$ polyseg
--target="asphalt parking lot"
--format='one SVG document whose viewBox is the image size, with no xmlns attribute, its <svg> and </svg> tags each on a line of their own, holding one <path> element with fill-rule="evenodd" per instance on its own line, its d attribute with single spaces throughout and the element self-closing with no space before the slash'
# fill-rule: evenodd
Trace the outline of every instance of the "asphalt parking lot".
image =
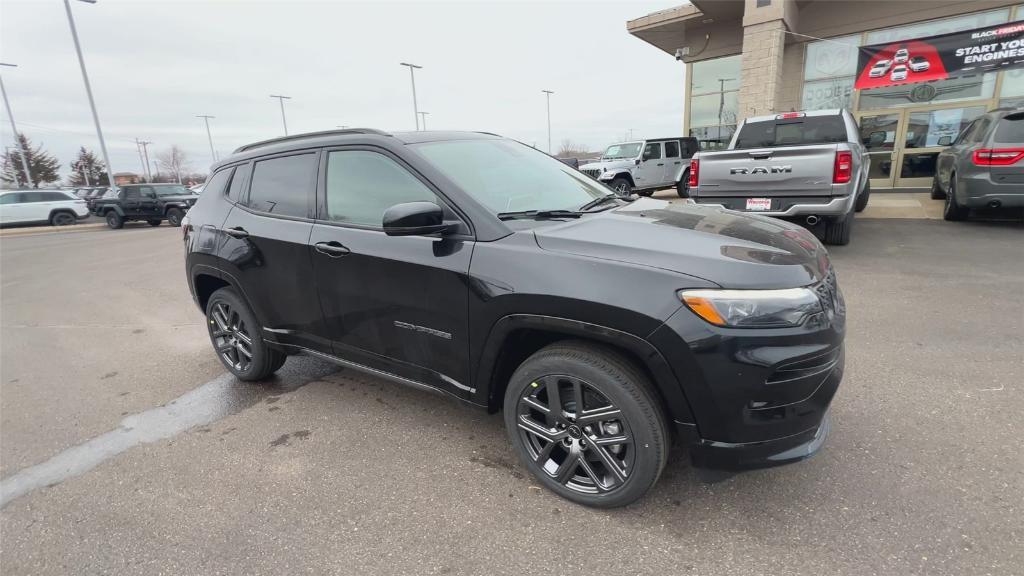
<svg viewBox="0 0 1024 576">
<path fill-rule="evenodd" d="M 505 438 L 501 419 L 446 400 L 304 358 L 292 358 L 275 380 L 265 385 L 244 384 L 227 377 L 210 349 L 202 316 L 191 302 L 184 280 L 180 231 L 166 227 L 62 232 L 0 239 L 0 475 L 2 482 L 0 569 L 4 574 L 694 574 L 1007 575 L 1024 573 L 1024 423 L 1024 227 L 1019 223 L 863 219 L 856 221 L 852 243 L 831 251 L 849 309 L 846 377 L 833 403 L 833 433 L 822 452 L 807 462 L 724 478 L 709 478 L 693 470 L 678 453 L 651 494 L 631 507 L 606 512 L 577 507 L 540 488 L 518 464 Z"/>
</svg>

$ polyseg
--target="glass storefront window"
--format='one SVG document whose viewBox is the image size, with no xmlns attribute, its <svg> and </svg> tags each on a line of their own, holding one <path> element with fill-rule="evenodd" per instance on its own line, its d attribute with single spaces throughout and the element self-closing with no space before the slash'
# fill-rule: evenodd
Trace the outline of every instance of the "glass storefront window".
<svg viewBox="0 0 1024 576">
<path fill-rule="evenodd" d="M 905 154 L 902 159 L 900 170 L 900 178 L 932 178 L 935 173 L 935 166 L 938 152 L 932 152 L 928 153 L 923 153 Z"/>
<path fill-rule="evenodd" d="M 1024 69 L 1018 68 L 1004 71 L 1000 96 L 1002 99 L 1024 97 Z"/>
<path fill-rule="evenodd" d="M 804 84 L 801 108 L 805 110 L 816 110 L 842 108 L 852 109 L 854 77 L 850 76 L 843 78 L 837 78 L 808 82 Z"/>
<path fill-rule="evenodd" d="M 804 80 L 807 81 L 856 75 L 859 51 L 857 47 L 860 43 L 860 34 L 806 44 L 806 50 Z"/>
<path fill-rule="evenodd" d="M 693 63 L 690 68 L 691 80 L 691 95 L 698 95 L 712 93 L 718 93 L 723 90 L 739 90 L 741 75 L 741 55 L 719 58 Z"/>
<path fill-rule="evenodd" d="M 873 44 L 893 42 L 942 34 L 963 31 L 1008 21 L 1009 17 L 1009 9 L 1002 9 L 986 12 L 971 14 L 935 21 L 918 23 L 896 28 L 874 31 L 867 34 L 866 44 Z"/>
<path fill-rule="evenodd" d="M 954 102 L 962 100 L 989 99 L 993 96 L 997 72 L 991 72 L 978 76 L 968 76 L 931 82 L 881 88 L 861 91 L 859 105 L 860 110 L 915 106 L 943 102 Z"/>
<path fill-rule="evenodd" d="M 720 126 L 711 126 L 691 128 L 689 132 L 689 136 L 698 138 L 700 145 L 700 150 L 720 150 L 727 147 L 736 128 L 735 125 L 724 125 Z"/>
<path fill-rule="evenodd" d="M 905 149 L 933 147 L 949 145 L 961 131 L 965 127 L 976 118 L 984 114 L 987 109 L 983 106 L 960 108 L 910 113 L 906 134 Z"/>
<path fill-rule="evenodd" d="M 717 93 L 690 97 L 690 126 L 701 126 L 735 124 L 737 120 L 738 106 L 738 92 L 729 92 Z"/>
</svg>

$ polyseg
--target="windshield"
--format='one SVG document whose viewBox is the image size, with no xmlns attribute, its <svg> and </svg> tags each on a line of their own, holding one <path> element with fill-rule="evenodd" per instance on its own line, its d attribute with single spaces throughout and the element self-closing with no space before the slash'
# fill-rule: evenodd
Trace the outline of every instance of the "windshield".
<svg viewBox="0 0 1024 576">
<path fill-rule="evenodd" d="M 191 195 L 192 191 L 186 188 L 182 185 L 169 185 L 165 186 L 161 185 L 162 186 L 152 186 L 157 196 L 170 196 Z"/>
<path fill-rule="evenodd" d="M 614 144 L 608 147 L 603 156 L 604 159 L 630 159 L 635 158 L 639 155 L 642 144 L 641 142 L 636 142 L 634 143 L 630 143 Z"/>
<path fill-rule="evenodd" d="M 593 199 L 610 194 L 611 190 L 561 162 L 524 144 L 507 139 L 475 139 L 427 142 L 415 145 L 417 151 L 441 172 L 495 213 L 535 210 L 575 210 Z"/>
</svg>

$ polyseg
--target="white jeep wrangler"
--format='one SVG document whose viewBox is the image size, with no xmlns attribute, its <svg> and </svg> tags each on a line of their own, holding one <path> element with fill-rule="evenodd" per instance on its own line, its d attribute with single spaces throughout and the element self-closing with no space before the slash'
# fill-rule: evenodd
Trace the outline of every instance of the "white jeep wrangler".
<svg viewBox="0 0 1024 576">
<path fill-rule="evenodd" d="M 608 185 L 621 194 L 626 195 L 635 193 L 644 196 L 651 196 L 655 190 L 675 186 L 679 197 L 688 198 L 688 190 L 690 159 L 699 149 L 698 139 L 691 137 L 674 137 L 624 142 L 610 145 L 598 161 L 579 166 L 580 171 Z"/>
</svg>

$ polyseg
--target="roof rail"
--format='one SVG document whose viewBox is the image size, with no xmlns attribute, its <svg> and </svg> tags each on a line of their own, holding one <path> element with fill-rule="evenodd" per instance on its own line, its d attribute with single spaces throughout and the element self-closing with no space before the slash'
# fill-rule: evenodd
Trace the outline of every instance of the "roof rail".
<svg viewBox="0 0 1024 576">
<path fill-rule="evenodd" d="M 369 128 L 356 128 L 352 129 L 330 130 L 304 133 L 269 139 L 245 145 L 235 149 L 233 153 L 238 153 L 269 145 L 296 140 L 318 137 L 329 136 L 352 134 L 374 134 L 384 136 L 390 136 L 391 134 L 380 130 Z"/>
</svg>

